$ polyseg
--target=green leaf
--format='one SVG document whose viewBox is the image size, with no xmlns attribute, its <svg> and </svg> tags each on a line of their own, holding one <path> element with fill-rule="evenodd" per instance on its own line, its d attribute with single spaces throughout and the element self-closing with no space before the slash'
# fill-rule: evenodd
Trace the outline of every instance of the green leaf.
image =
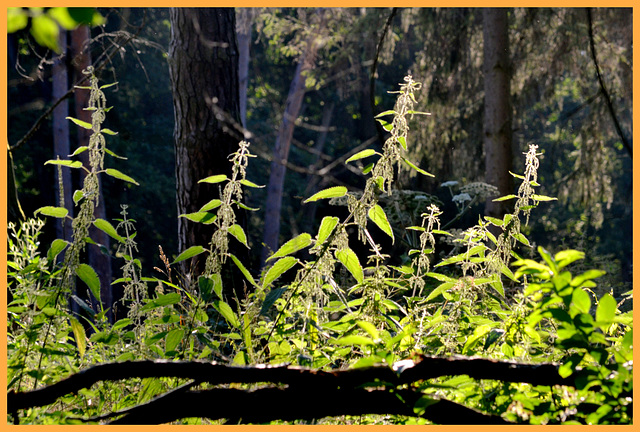
<svg viewBox="0 0 640 432">
<path fill-rule="evenodd" d="M 375 342 L 371 339 L 363 336 L 357 335 L 352 335 L 348 336 L 342 337 L 334 341 L 334 344 L 341 345 L 351 346 L 356 345 L 375 345 Z"/>
<path fill-rule="evenodd" d="M 181 297 L 179 293 L 173 292 L 175 293 L 170 293 L 161 295 L 152 301 L 159 307 L 179 303 L 181 299 Z"/>
<path fill-rule="evenodd" d="M 504 223 L 502 219 L 500 219 L 488 216 L 484 216 L 485 220 L 486 220 L 490 223 L 496 226 L 503 226 L 503 222 Z"/>
<path fill-rule="evenodd" d="M 226 302 L 217 299 L 212 301 L 213 306 L 225 319 L 233 328 L 240 329 L 240 323 L 236 314 L 232 310 L 230 306 Z"/>
<path fill-rule="evenodd" d="M 555 258 L 557 262 L 559 267 L 562 268 L 566 266 L 571 263 L 584 258 L 585 255 L 584 252 L 579 251 L 569 249 L 571 250 L 566 250 L 556 253 Z"/>
<path fill-rule="evenodd" d="M 503 201 L 511 199 L 518 198 L 516 195 L 515 195 L 512 194 L 497 198 L 491 201 L 496 202 Z"/>
<path fill-rule="evenodd" d="M 119 235 L 114 227 L 107 221 L 98 217 L 93 223 L 94 226 L 109 235 L 109 236 L 122 243 L 124 243 L 124 238 Z"/>
<path fill-rule="evenodd" d="M 578 288 L 573 291 L 572 298 L 572 304 L 577 308 L 579 312 L 588 314 L 591 306 L 591 300 L 589 294 L 581 288 Z"/>
<path fill-rule="evenodd" d="M 55 260 L 59 253 L 66 248 L 66 246 L 70 244 L 70 243 L 64 240 L 60 239 L 54 239 L 47 253 L 47 260 L 51 262 Z"/>
<path fill-rule="evenodd" d="M 261 307 L 260 315 L 266 315 L 271 307 L 275 302 L 286 290 L 286 288 L 276 288 L 268 292 Z"/>
<path fill-rule="evenodd" d="M 102 128 L 101 131 L 101 133 L 114 136 L 118 134 L 118 132 L 113 131 L 107 128 Z"/>
<path fill-rule="evenodd" d="M 375 326 L 371 323 L 366 321 L 358 321 L 357 324 L 360 328 L 367 332 L 374 340 L 379 339 L 379 333 Z"/>
<path fill-rule="evenodd" d="M 84 194 L 82 190 L 76 190 L 73 195 L 73 200 L 75 205 L 76 204 L 77 205 L 80 200 L 84 197 Z"/>
<path fill-rule="evenodd" d="M 387 110 L 375 116 L 374 118 L 379 118 L 388 115 L 397 114 L 394 110 Z"/>
<path fill-rule="evenodd" d="M 434 175 L 420 168 L 407 159 L 403 157 L 403 161 L 413 169 L 419 173 L 426 176 L 435 177 Z"/>
<path fill-rule="evenodd" d="M 259 185 L 250 181 L 245 179 L 241 179 L 240 182 L 243 185 L 248 187 L 257 188 L 263 188 L 266 186 L 262 185 Z"/>
<path fill-rule="evenodd" d="M 331 234 L 335 228 L 339 221 L 338 217 L 327 216 L 322 219 L 318 233 L 316 241 L 316 245 L 322 244 Z"/>
<path fill-rule="evenodd" d="M 248 281 L 253 285 L 257 287 L 258 286 L 252 276 L 246 268 L 236 256 L 232 254 L 229 254 L 233 261 L 236 265 L 241 271 Z"/>
<path fill-rule="evenodd" d="M 53 19 L 46 15 L 41 14 L 36 16 L 32 17 L 31 28 L 30 32 L 38 44 L 48 48 L 60 54 L 60 48 L 58 45 L 59 25 Z"/>
<path fill-rule="evenodd" d="M 13 33 L 18 31 L 26 27 L 28 23 L 28 19 L 27 12 L 23 8 L 19 7 L 7 7 L 7 33 Z"/>
<path fill-rule="evenodd" d="M 177 263 L 193 257 L 205 251 L 205 249 L 201 246 L 192 246 L 178 255 L 178 257 L 170 264 L 175 264 Z"/>
<path fill-rule="evenodd" d="M 194 222 L 199 223 L 206 224 L 210 224 L 214 223 L 217 218 L 216 214 L 204 211 L 200 211 L 198 212 L 183 214 L 178 217 L 183 217 Z"/>
<path fill-rule="evenodd" d="M 438 280 L 442 282 L 457 282 L 457 279 L 441 274 L 432 272 L 427 272 L 426 275 L 427 276 L 431 277 Z"/>
<path fill-rule="evenodd" d="M 304 201 L 304 203 L 312 202 L 321 199 L 341 197 L 347 194 L 347 188 L 343 186 L 337 186 L 335 187 L 331 187 L 318 192 Z"/>
<path fill-rule="evenodd" d="M 391 237 L 393 244 L 394 238 L 393 231 L 389 223 L 385 213 L 383 209 L 376 203 L 368 212 L 369 217 L 381 230 Z"/>
<path fill-rule="evenodd" d="M 531 246 L 529 241 L 528 240 L 522 233 L 518 232 L 516 233 L 514 233 L 513 236 L 516 240 L 523 244 L 527 246 Z"/>
<path fill-rule="evenodd" d="M 233 202 L 239 206 L 237 207 L 239 207 L 248 211 L 254 211 L 254 212 L 259 210 L 259 208 L 253 208 L 249 207 L 244 204 L 240 202 L 235 201 Z"/>
<path fill-rule="evenodd" d="M 404 136 L 398 136 L 397 140 L 400 144 L 403 149 L 406 150 L 407 150 L 407 146 L 406 139 Z"/>
<path fill-rule="evenodd" d="M 277 278 L 290 269 L 297 263 L 298 263 L 298 259 L 288 256 L 282 258 L 275 262 L 273 266 L 269 268 L 267 272 L 264 277 L 263 286 L 266 288 L 274 282 Z"/>
<path fill-rule="evenodd" d="M 70 120 L 80 127 L 90 130 L 92 130 L 92 124 L 72 117 L 66 117 L 66 119 Z"/>
<path fill-rule="evenodd" d="M 108 148 L 104 148 L 104 151 L 111 156 L 122 160 L 126 160 L 129 158 L 121 156 L 120 156 L 115 153 L 109 149 Z"/>
<path fill-rule="evenodd" d="M 279 248 L 278 250 L 265 261 L 269 261 L 276 258 L 292 254 L 304 248 L 309 246 L 312 242 L 310 233 L 303 233 L 288 241 Z"/>
<path fill-rule="evenodd" d="M 425 301 L 429 301 L 444 293 L 446 291 L 450 289 L 456 285 L 456 282 L 446 282 L 442 284 L 441 284 L 430 293 Z"/>
<path fill-rule="evenodd" d="M 218 183 L 227 180 L 227 176 L 223 174 L 219 174 L 221 175 L 215 175 L 207 177 L 198 181 L 198 183 Z"/>
<path fill-rule="evenodd" d="M 587 281 L 595 279 L 604 275 L 607 272 L 600 270 L 592 269 L 588 270 L 582 274 L 577 276 L 571 280 L 570 284 L 575 287 L 584 285 L 583 284 Z"/>
<path fill-rule="evenodd" d="M 336 257 L 347 269 L 351 273 L 358 283 L 363 283 L 364 279 L 364 273 L 357 256 L 354 251 L 349 248 L 346 248 L 335 252 Z"/>
<path fill-rule="evenodd" d="M 114 323 L 112 327 L 111 331 L 116 331 L 126 327 L 127 326 L 133 323 L 133 321 L 129 318 L 123 318 Z"/>
<path fill-rule="evenodd" d="M 375 154 L 379 154 L 379 153 L 372 149 L 367 149 L 359 152 L 348 158 L 345 162 L 346 163 L 365 158 L 371 156 Z"/>
<path fill-rule="evenodd" d="M 617 304 L 615 299 L 608 293 L 599 300 L 598 305 L 596 311 L 596 320 L 599 324 L 602 323 L 604 327 L 608 327 L 609 324 L 613 322 L 616 312 L 617 308 Z"/>
<path fill-rule="evenodd" d="M 556 200 L 558 199 L 554 197 L 550 197 L 541 195 L 534 194 L 530 197 L 534 200 L 537 201 L 549 201 Z"/>
<path fill-rule="evenodd" d="M 184 329 L 180 328 L 172 329 L 166 336 L 165 341 L 165 352 L 169 352 L 174 351 L 184 336 Z"/>
<path fill-rule="evenodd" d="M 214 284 L 213 286 L 213 290 L 220 299 L 222 299 L 222 289 L 223 291 L 222 283 L 222 279 L 220 275 L 221 274 L 212 274 L 210 278 L 212 279 Z"/>
<path fill-rule="evenodd" d="M 72 157 L 82 153 L 87 150 L 88 150 L 88 147 L 86 146 L 80 146 L 68 157 Z"/>
<path fill-rule="evenodd" d="M 100 90 L 103 90 L 119 84 L 120 83 L 116 81 L 116 82 L 111 83 L 100 86 Z"/>
<path fill-rule="evenodd" d="M 49 164 L 54 165 L 59 165 L 68 167 L 73 168 L 82 168 L 82 162 L 78 161 L 64 160 L 49 160 L 45 162 L 45 165 Z"/>
<path fill-rule="evenodd" d="M 86 350 L 86 334 L 84 328 L 75 317 L 69 317 L 69 320 L 71 328 L 72 329 L 80 357 L 83 357 Z"/>
<path fill-rule="evenodd" d="M 115 169 L 109 168 L 107 168 L 104 172 L 108 175 L 121 180 L 129 182 L 136 185 L 139 185 L 139 183 L 135 181 L 131 176 L 126 175 L 119 171 Z"/>
<path fill-rule="evenodd" d="M 212 290 L 213 292 L 214 283 L 213 279 L 210 277 L 201 276 L 198 278 L 198 282 L 200 297 L 206 302 L 211 298 Z"/>
<path fill-rule="evenodd" d="M 100 282 L 99 278 L 97 274 L 93 268 L 86 264 L 79 264 L 75 271 L 78 277 L 87 285 L 94 296 L 96 300 L 100 301 Z"/>
<path fill-rule="evenodd" d="M 54 217 L 59 218 L 63 218 L 67 216 L 68 212 L 67 208 L 61 207 L 46 206 L 37 209 L 34 213 L 34 216 L 40 213 L 42 215 Z"/>
<path fill-rule="evenodd" d="M 232 224 L 228 229 L 229 234 L 233 235 L 236 239 L 248 248 L 249 248 L 249 246 L 247 242 L 247 237 L 242 227 L 241 226 L 237 224 Z"/>
</svg>

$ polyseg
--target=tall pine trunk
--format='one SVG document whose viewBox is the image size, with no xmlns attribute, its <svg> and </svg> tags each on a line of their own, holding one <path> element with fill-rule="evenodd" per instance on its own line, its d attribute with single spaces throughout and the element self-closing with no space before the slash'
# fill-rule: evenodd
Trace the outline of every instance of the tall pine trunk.
<svg viewBox="0 0 640 432">
<path fill-rule="evenodd" d="M 174 133 L 176 165 L 177 211 L 179 215 L 195 212 L 212 199 L 219 198 L 220 184 L 197 183 L 202 179 L 211 175 L 224 174 L 231 177 L 231 165 L 228 156 L 237 150 L 239 141 L 243 139 L 239 105 L 238 52 L 235 31 L 235 12 L 233 8 L 172 8 L 170 12 L 171 36 L 169 52 L 175 123 Z M 180 252 L 197 244 L 208 248 L 215 226 L 196 223 L 179 216 L 178 221 L 178 244 Z M 227 268 L 222 275 L 225 295 L 230 299 L 244 297 L 244 288 L 236 272 Z M 203 271 L 205 258 L 198 256 L 182 269 L 195 277 Z M 245 247 L 232 240 L 230 252 L 241 258 L 248 256 Z M 246 225 L 245 212 L 238 211 L 236 215 L 239 224 Z"/>
<path fill-rule="evenodd" d="M 270 175 L 267 187 L 267 197 L 265 209 L 265 225 L 263 239 L 264 246 L 261 257 L 261 265 L 265 262 L 270 254 L 277 250 L 279 243 L 281 213 L 286 167 L 296 119 L 300 113 L 304 96 L 306 92 L 306 72 L 312 70 L 315 66 L 316 55 L 321 41 L 319 36 L 323 29 L 325 21 L 323 12 L 319 11 L 320 17 L 319 28 L 309 36 L 306 42 L 306 48 L 297 65 L 287 98 L 282 122 L 276 140 L 271 164 Z"/>
<path fill-rule="evenodd" d="M 508 10 L 503 8 L 488 8 L 483 10 L 484 62 L 484 89 L 485 93 L 484 136 L 485 164 L 485 181 L 497 187 L 501 196 L 513 193 L 514 184 L 513 178 L 509 173 L 512 168 L 512 112 L 510 98 L 510 81 L 511 75 L 508 30 Z M 494 197 L 489 197 L 486 202 L 485 215 L 500 218 L 509 211 L 508 201 L 493 202 Z"/>
<path fill-rule="evenodd" d="M 95 270 L 99 277 L 101 289 L 100 294 L 103 307 L 109 309 L 108 318 L 113 321 L 112 275 L 110 255 L 103 253 L 98 245 L 88 244 L 87 249 L 88 264 Z M 82 72 L 92 63 L 89 49 L 90 33 L 89 26 L 83 25 L 71 32 L 71 42 L 73 53 L 74 83 L 85 77 Z M 75 117 L 91 124 L 91 111 L 84 110 L 88 105 L 90 94 L 88 89 L 75 89 L 74 95 L 75 111 Z M 89 235 L 95 242 L 104 247 L 106 251 L 110 251 L 110 238 L 106 233 L 92 226 L 89 231 Z M 77 146 L 89 146 L 91 131 L 77 126 Z M 94 213 L 96 218 L 106 219 L 106 211 L 102 189 L 102 183 L 99 179 L 100 191 L 99 201 Z M 84 152 L 78 155 L 85 166 L 89 167 L 88 152 Z M 82 175 L 85 171 L 81 170 Z"/>
<path fill-rule="evenodd" d="M 53 131 L 54 158 L 66 159 L 71 152 L 70 147 L 69 122 L 67 118 L 69 114 L 69 102 L 66 98 L 55 108 L 52 115 Z M 52 97 L 55 102 L 68 91 L 67 40 L 67 31 L 60 29 L 59 38 L 60 54 L 54 61 L 52 72 Z M 71 169 L 62 168 L 57 170 L 54 181 L 56 196 L 59 201 L 57 204 L 66 208 L 70 217 L 74 215 L 72 180 Z M 56 236 L 67 241 L 72 241 L 72 229 L 70 220 L 62 219 L 56 219 Z"/>
<path fill-rule="evenodd" d="M 247 128 L 246 118 L 247 108 L 247 93 L 249 77 L 250 51 L 253 19 L 256 10 L 252 8 L 238 8 L 237 11 L 238 16 L 236 28 L 237 30 L 237 37 L 239 56 L 238 74 L 239 78 L 239 101 L 240 117 L 243 128 Z M 246 133 L 244 137 L 248 137 Z"/>
</svg>

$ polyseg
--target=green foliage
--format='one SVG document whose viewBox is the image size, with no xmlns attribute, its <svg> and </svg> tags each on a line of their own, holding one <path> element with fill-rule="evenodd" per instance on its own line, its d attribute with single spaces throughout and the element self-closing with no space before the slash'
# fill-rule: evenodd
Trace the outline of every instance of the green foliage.
<svg viewBox="0 0 640 432">
<path fill-rule="evenodd" d="M 522 232 L 521 213 L 526 216 L 549 199 L 533 192 L 537 185 L 538 154 L 533 144 L 526 156 L 525 169 L 513 212 L 501 218 L 485 218 L 463 232 L 452 233 L 441 227 L 442 210 L 433 202 L 424 203 L 420 225 L 410 226 L 414 245 L 401 264 L 392 266 L 372 234 L 368 220 L 394 240 L 394 230 L 380 197 L 400 195 L 393 187 L 395 170 L 409 146 L 406 115 L 410 115 L 418 86 L 409 75 L 402 84 L 394 110 L 382 114 L 394 116 L 386 125 L 391 133 L 381 153 L 365 151 L 357 159 L 377 155 L 362 194 L 348 193 L 345 187 L 324 189 L 308 199 L 345 198 L 350 212 L 344 219 L 329 215 L 322 219 L 316 237 L 304 232 L 285 243 L 269 258 L 260 278 L 227 249 L 231 237 L 250 248 L 246 233 L 236 222 L 234 210 L 240 208 L 245 188 L 258 186 L 245 178 L 250 145 L 243 141 L 232 157 L 232 176 L 214 175 L 201 181 L 220 184 L 223 194 L 200 209 L 211 218 L 181 215 L 216 227 L 209 245 L 189 247 L 170 262 L 161 247 L 162 278 L 145 277 L 137 252 L 135 223 L 124 205 L 117 226 L 92 216 L 96 184 L 86 181 L 77 206 L 81 208 L 74 222 L 74 243 L 54 240 L 45 257 L 40 255 L 37 239 L 44 224 L 36 220 L 10 226 L 9 256 L 8 389 L 18 391 L 51 383 L 94 363 L 143 359 L 219 361 L 241 365 L 282 362 L 319 369 L 356 368 L 382 364 L 397 372 L 407 367 L 413 354 L 460 355 L 537 363 L 557 362 L 561 377 L 576 377 L 575 386 L 544 386 L 473 379 L 463 375 L 423 380 L 412 388 L 421 395 L 414 409 L 419 414 L 435 395 L 517 423 L 545 424 L 562 423 L 622 424 L 631 422 L 632 366 L 632 313 L 621 313 L 612 294 L 595 296 L 596 281 L 604 272 L 588 269 L 574 277 L 567 269 L 585 257 L 585 253 L 567 249 L 553 255 L 539 247 L 540 261 L 533 260 L 530 242 Z M 65 413 L 48 406 L 20 414 L 27 423 L 72 423 L 80 418 L 93 422 L 103 414 L 140 404 L 183 383 L 155 378 L 98 385 L 64 398 Z M 91 224 L 118 241 L 117 257 L 123 261 L 121 277 L 112 283 L 123 285 L 127 317 L 109 324 L 99 301 L 101 288 L 95 270 L 79 261 Z M 92 89 L 98 95 L 90 151 L 94 162 L 87 173 L 107 172 L 101 165 L 106 146 L 101 132 L 104 98 L 92 77 Z M 251 288 L 244 299 L 224 298 L 220 265 L 230 258 L 245 278 L 237 282 Z M 471 183 L 451 198 L 460 204 L 452 220 L 468 210 L 467 203 L 490 192 L 486 185 Z M 202 254 L 207 257 L 204 274 L 176 274 L 173 265 Z M 97 299 L 95 305 L 86 304 L 70 290 L 77 275 Z M 71 296 L 86 312 L 81 316 L 66 310 L 60 299 Z M 454 247 L 448 255 L 437 255 L 437 238 L 450 239 Z M 356 239 L 369 248 L 369 256 L 359 256 Z M 394 418 L 393 423 L 412 423 L 414 419 Z M 44 208 L 39 213 L 57 216 L 56 210 Z M 66 247 L 64 262 L 56 260 Z M 377 385 L 395 391 L 386 382 Z"/>
</svg>

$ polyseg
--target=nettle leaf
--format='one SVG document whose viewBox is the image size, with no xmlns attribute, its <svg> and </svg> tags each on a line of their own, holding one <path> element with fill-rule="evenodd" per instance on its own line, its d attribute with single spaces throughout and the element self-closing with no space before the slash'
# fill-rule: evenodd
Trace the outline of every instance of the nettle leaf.
<svg viewBox="0 0 640 432">
<path fill-rule="evenodd" d="M 287 256 L 282 258 L 275 262 L 273 266 L 268 270 L 264 277 L 263 285 L 265 288 L 270 285 L 279 277 L 284 273 L 290 269 L 300 261 L 294 257 Z"/>
<path fill-rule="evenodd" d="M 121 156 L 120 156 L 115 153 L 109 149 L 108 148 L 104 148 L 105 152 L 106 153 L 113 157 L 123 160 L 127 160 L 129 158 Z"/>
<path fill-rule="evenodd" d="M 68 167 L 73 168 L 82 168 L 82 162 L 78 161 L 64 160 L 49 160 L 45 162 L 45 165 L 49 164 L 54 165 L 59 165 Z"/>
<path fill-rule="evenodd" d="M 207 177 L 198 181 L 198 183 L 218 183 L 227 180 L 227 176 L 223 174 L 219 174 L 221 175 L 215 175 Z"/>
<path fill-rule="evenodd" d="M 179 254 L 177 258 L 170 264 L 175 264 L 177 263 L 193 257 L 203 252 L 205 252 L 205 248 L 201 246 L 193 246 Z"/>
<path fill-rule="evenodd" d="M 363 283 L 364 279 L 364 273 L 358 258 L 354 251 L 349 248 L 345 248 L 335 252 L 336 257 L 347 269 L 351 273 L 358 283 Z"/>
<path fill-rule="evenodd" d="M 119 235 L 114 227 L 107 221 L 103 219 L 97 218 L 93 223 L 94 226 L 109 235 L 109 236 L 122 243 L 124 243 L 124 238 Z"/>
<path fill-rule="evenodd" d="M 391 237 L 393 244 L 394 238 L 393 231 L 389 223 L 385 213 L 383 209 L 376 203 L 368 212 L 369 217 L 381 230 Z"/>
<path fill-rule="evenodd" d="M 90 130 L 92 130 L 92 124 L 72 117 L 66 117 L 66 119 L 70 120 L 80 127 Z"/>
<path fill-rule="evenodd" d="M 316 244 L 322 244 L 331 234 L 335 228 L 339 221 L 338 217 L 327 216 L 322 219 L 316 240 Z"/>
<path fill-rule="evenodd" d="M 199 212 L 206 212 L 210 210 L 212 210 L 220 206 L 221 204 L 221 200 L 217 199 L 213 199 L 204 205 L 200 208 Z"/>
<path fill-rule="evenodd" d="M 100 282 L 99 278 L 97 274 L 93 268 L 86 264 L 79 264 L 75 271 L 77 275 L 89 288 L 96 299 L 96 300 L 100 301 Z"/>
<path fill-rule="evenodd" d="M 84 194 L 82 190 L 76 190 L 73 195 L 73 200 L 75 205 L 76 204 L 77 205 L 80 200 L 84 197 Z"/>
<path fill-rule="evenodd" d="M 496 202 L 505 201 L 510 199 L 519 198 L 515 195 L 512 194 L 497 198 L 491 201 Z"/>
<path fill-rule="evenodd" d="M 165 352 L 169 352 L 174 351 L 184 336 L 184 329 L 180 328 L 172 329 L 166 336 L 165 341 Z"/>
<path fill-rule="evenodd" d="M 76 318 L 70 316 L 69 320 L 71 328 L 72 329 L 80 357 L 83 357 L 86 350 L 86 334 L 83 326 L 79 322 Z"/>
<path fill-rule="evenodd" d="M 375 116 L 374 118 L 379 118 L 388 115 L 393 115 L 398 114 L 393 110 L 387 110 Z"/>
<path fill-rule="evenodd" d="M 346 336 L 335 340 L 334 343 L 338 345 L 354 346 L 355 345 L 375 345 L 375 342 L 371 339 L 367 337 L 358 335 L 349 335 L 351 336 Z"/>
<path fill-rule="evenodd" d="M 217 299 L 212 301 L 213 306 L 225 319 L 232 327 L 239 329 L 240 327 L 240 323 L 237 316 L 226 302 Z"/>
<path fill-rule="evenodd" d="M 320 199 L 333 198 L 337 197 L 341 197 L 347 194 L 347 188 L 343 186 L 338 186 L 334 187 L 331 187 L 318 192 L 307 199 L 303 202 L 306 203 L 316 201 Z"/>
<path fill-rule="evenodd" d="M 67 208 L 61 207 L 46 206 L 38 209 L 34 212 L 34 216 L 38 214 L 59 218 L 63 218 L 67 216 L 68 212 Z"/>
<path fill-rule="evenodd" d="M 87 150 L 88 150 L 88 146 L 80 146 L 68 157 L 72 157 L 82 153 Z"/>
<path fill-rule="evenodd" d="M 372 149 L 367 149 L 359 152 L 348 158 L 345 162 L 346 163 L 365 158 L 373 155 L 376 154 L 380 155 L 381 154 Z"/>
<path fill-rule="evenodd" d="M 434 289 L 428 296 L 426 300 L 427 301 L 429 301 L 448 290 L 455 286 L 457 282 L 445 282 Z"/>
<path fill-rule="evenodd" d="M 107 128 L 103 128 L 102 130 L 101 128 L 101 133 L 108 134 L 106 135 L 111 135 L 113 136 L 118 134 L 118 132 L 113 131 Z"/>
<path fill-rule="evenodd" d="M 232 235 L 240 242 L 248 248 L 249 248 L 249 246 L 247 242 L 247 237 L 243 229 L 240 225 L 236 224 L 232 224 L 228 229 L 228 232 Z"/>
<path fill-rule="evenodd" d="M 241 271 L 248 281 L 253 285 L 257 287 L 258 286 L 257 284 L 250 273 L 242 263 L 235 255 L 231 254 L 229 254 L 235 264 Z"/>
<path fill-rule="evenodd" d="M 70 244 L 70 243 L 64 240 L 60 239 L 55 239 L 52 243 L 47 253 L 47 258 L 49 261 L 53 261 L 59 254 L 63 250 L 67 247 L 66 246 Z"/>
<path fill-rule="evenodd" d="M 183 217 L 194 222 L 206 224 L 210 224 L 214 223 L 217 218 L 216 214 L 204 211 L 200 211 L 198 212 L 183 214 L 178 217 Z"/>
<path fill-rule="evenodd" d="M 414 164 L 406 158 L 402 157 L 403 161 L 413 169 L 417 171 L 419 173 L 426 176 L 435 177 L 434 175 L 420 168 Z"/>
<path fill-rule="evenodd" d="M 115 169 L 111 168 L 107 168 L 104 172 L 108 175 L 133 184 L 138 185 L 140 184 L 131 177 Z"/>
<path fill-rule="evenodd" d="M 276 258 L 292 254 L 304 248 L 309 246 L 312 242 L 310 233 L 303 233 L 288 241 L 279 248 L 278 250 L 265 261 L 269 261 Z"/>
<path fill-rule="evenodd" d="M 379 333 L 375 326 L 371 323 L 366 321 L 357 321 L 357 325 L 362 329 L 368 333 L 374 340 L 379 339 Z"/>
<path fill-rule="evenodd" d="M 556 200 L 558 199 L 554 197 L 550 197 L 541 195 L 534 194 L 530 197 L 534 200 L 537 201 L 551 201 Z"/>
<path fill-rule="evenodd" d="M 263 188 L 266 186 L 264 185 L 259 185 L 250 181 L 245 179 L 241 179 L 240 182 L 243 185 L 248 187 L 257 188 Z"/>
<path fill-rule="evenodd" d="M 400 144 L 403 149 L 406 150 L 407 150 L 407 148 L 406 137 L 402 136 L 398 136 L 397 140 Z"/>
<path fill-rule="evenodd" d="M 578 310 L 580 312 L 585 314 L 589 312 L 591 305 L 591 300 L 589 294 L 581 288 L 578 288 L 573 291 L 572 298 L 572 303 Z"/>
</svg>

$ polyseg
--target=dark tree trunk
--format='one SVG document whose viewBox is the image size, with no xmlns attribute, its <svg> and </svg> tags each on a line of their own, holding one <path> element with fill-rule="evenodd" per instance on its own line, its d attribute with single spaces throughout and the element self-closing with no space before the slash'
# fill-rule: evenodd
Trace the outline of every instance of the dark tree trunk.
<svg viewBox="0 0 640 432">
<path fill-rule="evenodd" d="M 175 122 L 174 132 L 176 164 L 177 209 L 179 215 L 195 212 L 212 199 L 219 198 L 223 184 L 198 183 L 199 179 L 218 174 L 231 175 L 231 165 L 227 157 L 237 150 L 239 141 L 243 139 L 239 105 L 238 52 L 235 30 L 235 12 L 233 8 L 172 8 L 170 12 L 171 28 L 171 39 L 169 51 Z M 178 221 L 178 240 L 179 252 L 195 245 L 209 246 L 215 226 L 196 223 L 179 216 Z M 242 297 L 243 289 L 240 283 L 234 284 L 226 272 L 223 276 L 224 292 Z M 190 268 L 182 269 L 196 276 L 203 271 L 205 259 L 199 256 L 194 258 Z M 247 257 L 246 248 L 232 241 L 230 253 Z M 236 213 L 238 224 L 245 225 L 246 217 L 242 211 Z"/>
<path fill-rule="evenodd" d="M 239 55 L 239 104 L 241 124 L 246 129 L 247 125 L 246 121 L 247 101 L 247 92 L 249 77 L 250 50 L 253 18 L 255 13 L 253 8 L 238 8 L 237 32 L 237 36 Z"/>
<path fill-rule="evenodd" d="M 69 116 L 69 102 L 66 98 L 52 111 L 54 158 L 67 159 L 70 152 L 69 120 L 65 117 Z M 52 74 L 52 95 L 54 102 L 62 97 L 68 90 L 67 41 L 67 32 L 61 28 L 59 38 L 60 54 L 54 62 Z M 57 205 L 66 208 L 70 217 L 74 215 L 73 195 L 71 169 L 62 167 L 56 171 L 54 182 L 57 201 Z M 56 237 L 68 241 L 72 241 L 72 233 L 71 220 L 66 219 L 56 219 Z"/>
<path fill-rule="evenodd" d="M 497 187 L 501 196 L 513 193 L 514 184 L 513 178 L 509 173 L 512 168 L 512 132 L 511 128 L 512 114 L 510 99 L 510 63 L 508 29 L 508 9 L 498 8 L 483 9 L 484 64 L 485 114 L 484 121 L 485 181 Z M 486 200 L 485 215 L 500 218 L 509 211 L 508 201 L 493 202 L 494 197 Z"/>
<path fill-rule="evenodd" d="M 108 316 L 111 321 L 113 317 L 112 306 L 113 302 L 112 293 L 112 273 L 110 256 L 102 252 L 100 246 L 89 244 L 87 248 L 88 263 L 96 272 L 100 278 L 101 294 L 101 301 L 104 308 L 109 310 Z M 91 57 L 88 44 L 90 40 L 90 30 L 88 26 L 84 25 L 74 30 L 71 34 L 71 42 L 73 53 L 74 83 L 84 77 L 82 71 L 91 65 Z M 91 124 L 91 112 L 83 109 L 88 106 L 90 91 L 85 89 L 75 89 L 74 95 L 75 111 L 75 117 Z M 89 231 L 89 237 L 109 251 L 110 245 L 110 237 L 105 233 L 92 226 Z M 77 138 L 78 146 L 88 146 L 92 131 L 77 126 Z M 102 189 L 102 182 L 100 181 L 100 193 L 99 202 L 94 213 L 95 218 L 106 219 L 106 211 Z M 88 152 L 84 152 L 78 155 L 85 166 L 89 167 Z"/>
</svg>

